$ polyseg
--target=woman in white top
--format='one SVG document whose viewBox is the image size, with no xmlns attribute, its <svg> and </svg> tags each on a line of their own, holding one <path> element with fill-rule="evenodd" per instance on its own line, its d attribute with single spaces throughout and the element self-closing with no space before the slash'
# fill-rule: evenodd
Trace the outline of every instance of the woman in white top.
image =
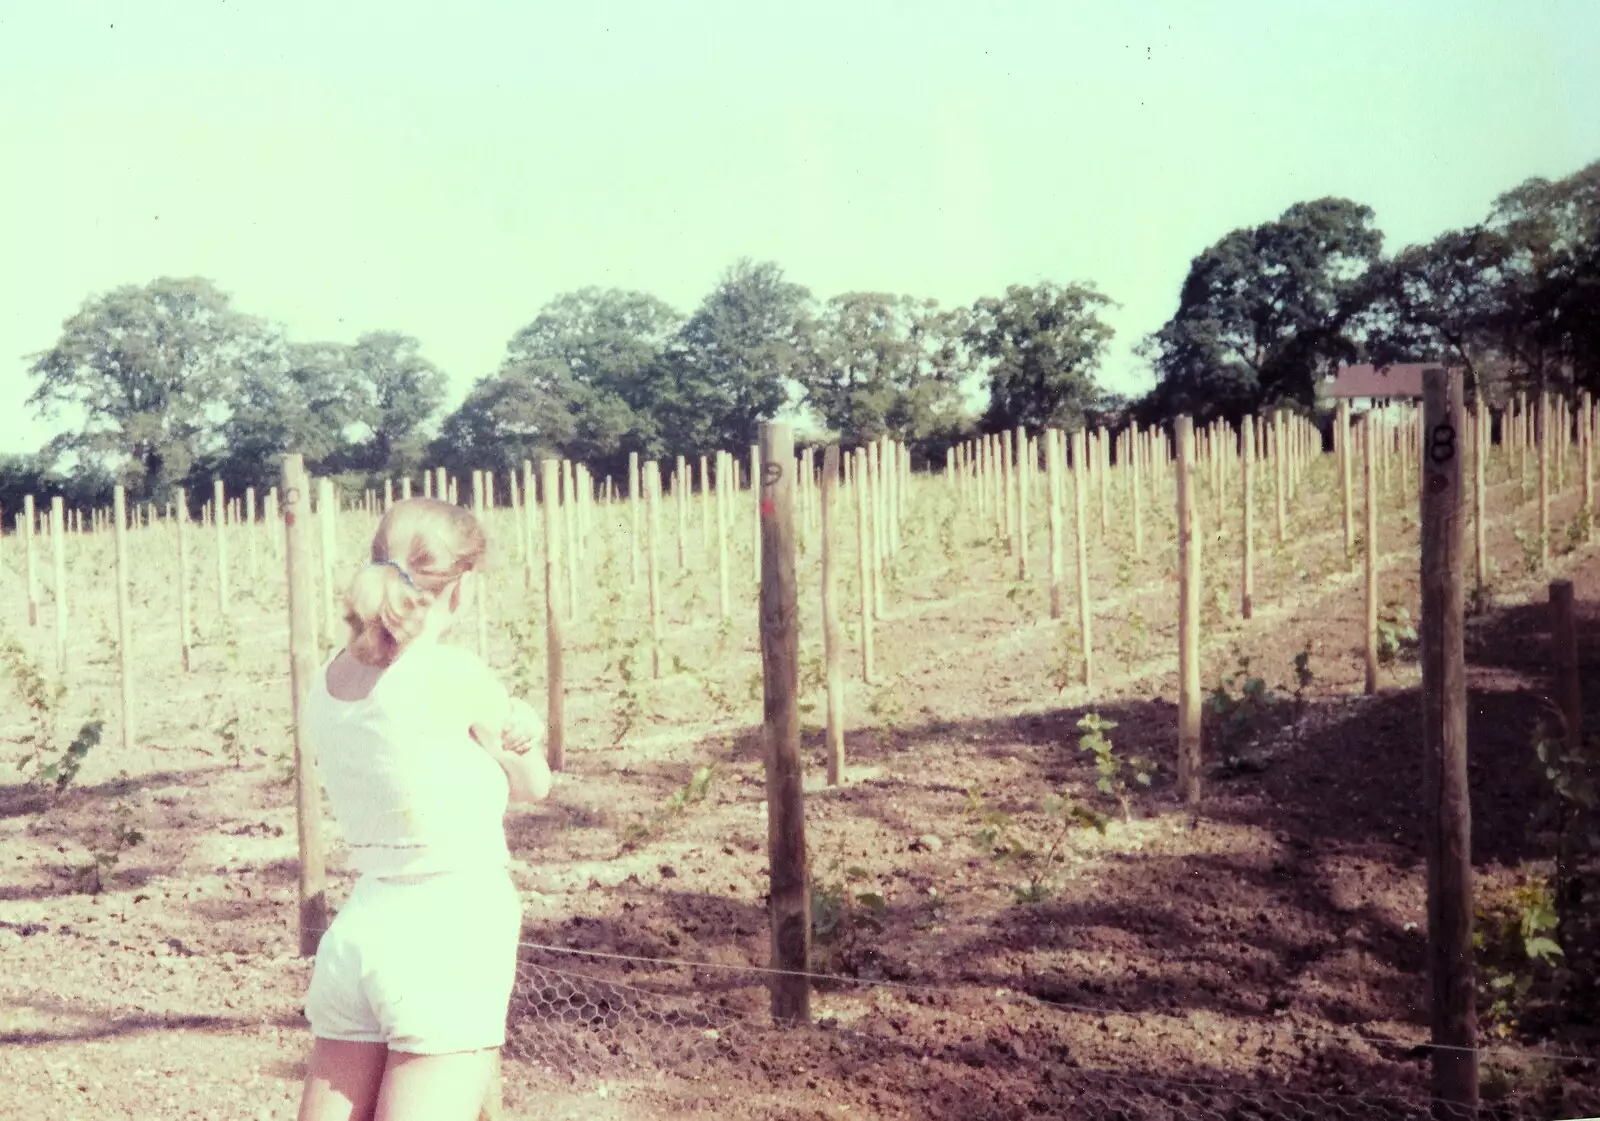
<svg viewBox="0 0 1600 1121">
<path fill-rule="evenodd" d="M 538 720 L 528 704 L 513 699 L 475 653 L 439 641 L 469 605 L 486 548 L 483 529 L 469 511 L 426 497 L 395 503 L 383 517 L 371 546 L 372 563 L 355 576 L 344 600 L 351 639 L 319 672 L 307 700 L 305 729 L 337 821 L 361 877 L 320 943 L 305 1011 L 315 1035 L 299 1121 L 469 1121 L 477 1116 L 504 1036 L 521 922 L 520 901 L 510 877 L 502 819 L 509 800 L 536 801 L 547 797 L 552 782 L 541 751 L 527 751 L 538 740 Z"/>
</svg>

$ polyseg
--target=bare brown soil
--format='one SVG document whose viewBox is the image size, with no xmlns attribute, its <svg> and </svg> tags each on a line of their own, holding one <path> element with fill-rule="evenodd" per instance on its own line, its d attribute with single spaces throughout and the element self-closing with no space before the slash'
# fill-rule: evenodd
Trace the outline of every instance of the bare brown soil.
<svg viewBox="0 0 1600 1121">
<path fill-rule="evenodd" d="M 579 621 L 571 626 L 568 772 L 548 805 L 507 817 L 525 908 L 524 961 L 505 1064 L 508 1116 L 589 1118 L 1416 1117 L 1428 1098 L 1418 672 L 1404 657 L 1362 698 L 1360 573 L 1345 560 L 1330 464 L 1319 464 L 1295 505 L 1287 545 L 1274 548 L 1271 505 L 1262 505 L 1255 619 L 1237 619 L 1238 528 L 1217 534 L 1206 502 L 1208 581 L 1226 594 L 1207 614 L 1204 681 L 1208 689 L 1244 655 L 1271 687 L 1291 686 L 1293 656 L 1311 642 L 1314 679 L 1299 713 L 1289 710 L 1224 773 L 1210 744 L 1204 804 L 1193 816 L 1175 800 L 1176 590 L 1170 491 L 1150 501 L 1146 557 L 1132 559 L 1130 521 L 1120 504 L 1091 536 L 1098 679 L 1092 694 L 1071 681 L 1072 626 L 1049 622 L 1043 509 L 1035 508 L 1027 585 L 974 511 L 946 524 L 952 500 L 936 482 L 920 486 L 878 633 L 880 684 L 862 685 L 851 626 L 847 784 L 825 789 L 819 732 L 807 728 L 808 841 L 814 882 L 883 896 L 882 924 L 818 941 L 812 1028 L 775 1029 L 766 1014 L 765 817 L 753 579 L 746 522 L 733 565 L 737 595 L 731 626 L 717 625 L 715 564 L 705 564 L 694 516 L 683 577 L 668 532 L 665 676 L 650 682 L 643 586 L 631 585 L 623 515 L 597 521 Z M 197 576 L 198 649 L 192 674 L 178 669 L 174 538 L 161 526 L 133 537 L 138 749 L 118 746 L 110 550 L 106 539 L 71 542 L 72 656 L 63 724 L 69 735 L 98 708 L 107 736 L 60 799 L 6 776 L 0 792 L 0 1117 L 292 1118 L 309 1037 L 300 1008 L 310 963 L 296 955 L 295 819 L 287 773 L 288 679 L 282 579 L 264 544 L 254 579 L 243 537 L 233 540 L 234 638 L 218 622 L 214 573 Z M 1491 540 L 1500 605 L 1469 627 L 1474 850 L 1483 900 L 1502 899 L 1549 851 L 1528 823 L 1542 794 L 1529 743 L 1548 673 L 1541 579 L 1525 578 L 1514 530 L 1536 519 L 1496 467 Z M 1525 1051 L 1600 1054 L 1594 1034 L 1531 1013 L 1483 1062 L 1497 1116 L 1550 1117 L 1600 1113 L 1600 1070 L 1592 1059 L 1536 1059 Z M 1025 871 L 978 846 L 972 798 L 1011 815 L 1016 836 L 1048 845 L 1042 798 L 1059 792 L 1112 817 L 1105 833 L 1073 829 L 1036 902 L 1015 901 Z M 538 620 L 508 544 L 490 626 L 490 659 L 513 680 L 543 681 L 539 626 L 519 641 L 500 622 L 515 613 Z M 1116 751 L 1155 763 L 1151 786 L 1132 784 L 1128 817 L 1099 790 L 1075 722 L 1090 710 L 1113 720 Z M 1384 597 L 1417 612 L 1416 531 L 1396 477 L 1382 532 Z M 1600 556 L 1557 544 L 1553 572 L 1575 580 L 1588 681 L 1600 681 Z M 15 537 L 0 552 L 0 618 L 48 667 L 53 613 L 28 632 Z M 91 895 L 82 869 L 121 819 L 142 833 Z M 815 551 L 803 556 L 803 657 L 813 675 L 820 655 Z M 27 715 L 8 696 L 0 715 L 0 752 L 20 757 Z M 669 797 L 714 763 L 705 798 L 668 813 Z M 343 517 L 343 558 L 358 556 L 369 520 Z M 329 896 L 337 908 L 352 886 L 334 842 Z M 1558 532 L 1577 505 L 1570 488 L 1554 505 Z M 616 664 L 633 648 L 638 682 L 628 684 Z M 237 711 L 237 740 L 219 729 Z M 502 512 L 496 538 L 515 539 Z"/>
</svg>

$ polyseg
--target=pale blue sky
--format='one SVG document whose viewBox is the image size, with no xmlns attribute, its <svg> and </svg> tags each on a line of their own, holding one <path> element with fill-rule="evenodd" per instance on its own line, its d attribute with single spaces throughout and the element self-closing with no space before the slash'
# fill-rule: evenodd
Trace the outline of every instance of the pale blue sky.
<svg viewBox="0 0 1600 1121">
<path fill-rule="evenodd" d="M 1390 249 L 1481 218 L 1495 195 L 1532 175 L 1558 177 L 1600 157 L 1600 2 L 1431 2 L 933 3 L 394 3 L 0 0 L 0 452 L 31 451 L 54 430 L 26 413 L 26 354 L 48 347 L 87 296 L 165 274 L 211 276 L 245 309 L 282 323 L 296 339 L 350 340 L 367 329 L 405 330 L 451 376 L 451 405 L 498 362 L 508 337 L 556 293 L 589 284 L 647 289 L 688 312 L 736 256 L 774 259 L 821 298 L 852 289 L 894 290 L 961 304 L 1018 282 L 1091 280 L 1120 304 L 1108 382 L 1133 391 L 1149 382 L 1128 348 L 1171 315 L 1189 259 L 1232 228 L 1271 219 L 1296 200 L 1339 194 L 1373 205 Z"/>
</svg>

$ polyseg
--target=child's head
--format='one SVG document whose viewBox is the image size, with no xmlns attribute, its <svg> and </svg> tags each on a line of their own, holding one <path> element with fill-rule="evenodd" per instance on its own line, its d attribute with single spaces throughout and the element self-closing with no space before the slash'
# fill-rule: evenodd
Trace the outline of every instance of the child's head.
<svg viewBox="0 0 1600 1121">
<path fill-rule="evenodd" d="M 444 595 L 459 597 L 461 576 L 481 566 L 488 550 L 483 528 L 470 510 L 431 498 L 412 498 L 392 504 L 381 520 L 370 548 L 373 564 L 362 568 L 355 576 L 345 597 L 345 619 L 352 632 L 346 648 L 359 662 L 386 667 L 396 659 L 405 646 L 424 632 L 431 607 Z"/>
</svg>

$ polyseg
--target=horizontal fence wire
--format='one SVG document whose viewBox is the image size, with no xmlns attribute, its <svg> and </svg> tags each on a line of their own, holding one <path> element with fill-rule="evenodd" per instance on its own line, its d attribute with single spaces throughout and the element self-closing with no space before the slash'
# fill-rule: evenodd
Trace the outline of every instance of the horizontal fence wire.
<svg viewBox="0 0 1600 1121">
<path fill-rule="evenodd" d="M 1216 1030 L 1187 1025 L 1181 1010 L 1166 1015 L 1057 1003 L 990 986 L 930 985 L 813 973 L 813 1024 L 796 1027 L 773 1024 L 767 1009 L 767 984 L 780 971 L 753 966 L 680 961 L 522 943 L 505 1053 L 532 1076 L 580 1086 L 607 1083 L 712 1085 L 722 1094 L 806 1095 L 835 1107 L 857 1103 L 848 1115 L 986 1121 L 1045 1116 L 1124 1121 L 1367 1118 L 1377 1121 L 1468 1116 L 1428 1096 L 1430 1044 L 1369 1034 L 1272 1025 L 1284 1047 L 1330 1062 L 1326 1085 L 1317 1085 L 1312 1071 L 1286 1071 L 1237 1055 L 1213 1068 L 1176 1066 L 1219 1052 Z M 1565 1101 L 1549 1077 L 1503 1088 L 1489 1076 L 1478 1117 L 1486 1121 L 1547 1121 L 1584 1116 L 1584 1100 Z M 1600 1056 L 1487 1046 L 1478 1050 L 1481 1059 L 1600 1089 Z M 1111 1020 L 1138 1020 L 1163 1040 L 1165 1060 L 1141 1053 L 1139 1043 L 1121 1043 Z M 821 1116 L 803 1110 L 774 1116 Z M 977 1000 L 982 1016 L 962 1005 Z"/>
</svg>

